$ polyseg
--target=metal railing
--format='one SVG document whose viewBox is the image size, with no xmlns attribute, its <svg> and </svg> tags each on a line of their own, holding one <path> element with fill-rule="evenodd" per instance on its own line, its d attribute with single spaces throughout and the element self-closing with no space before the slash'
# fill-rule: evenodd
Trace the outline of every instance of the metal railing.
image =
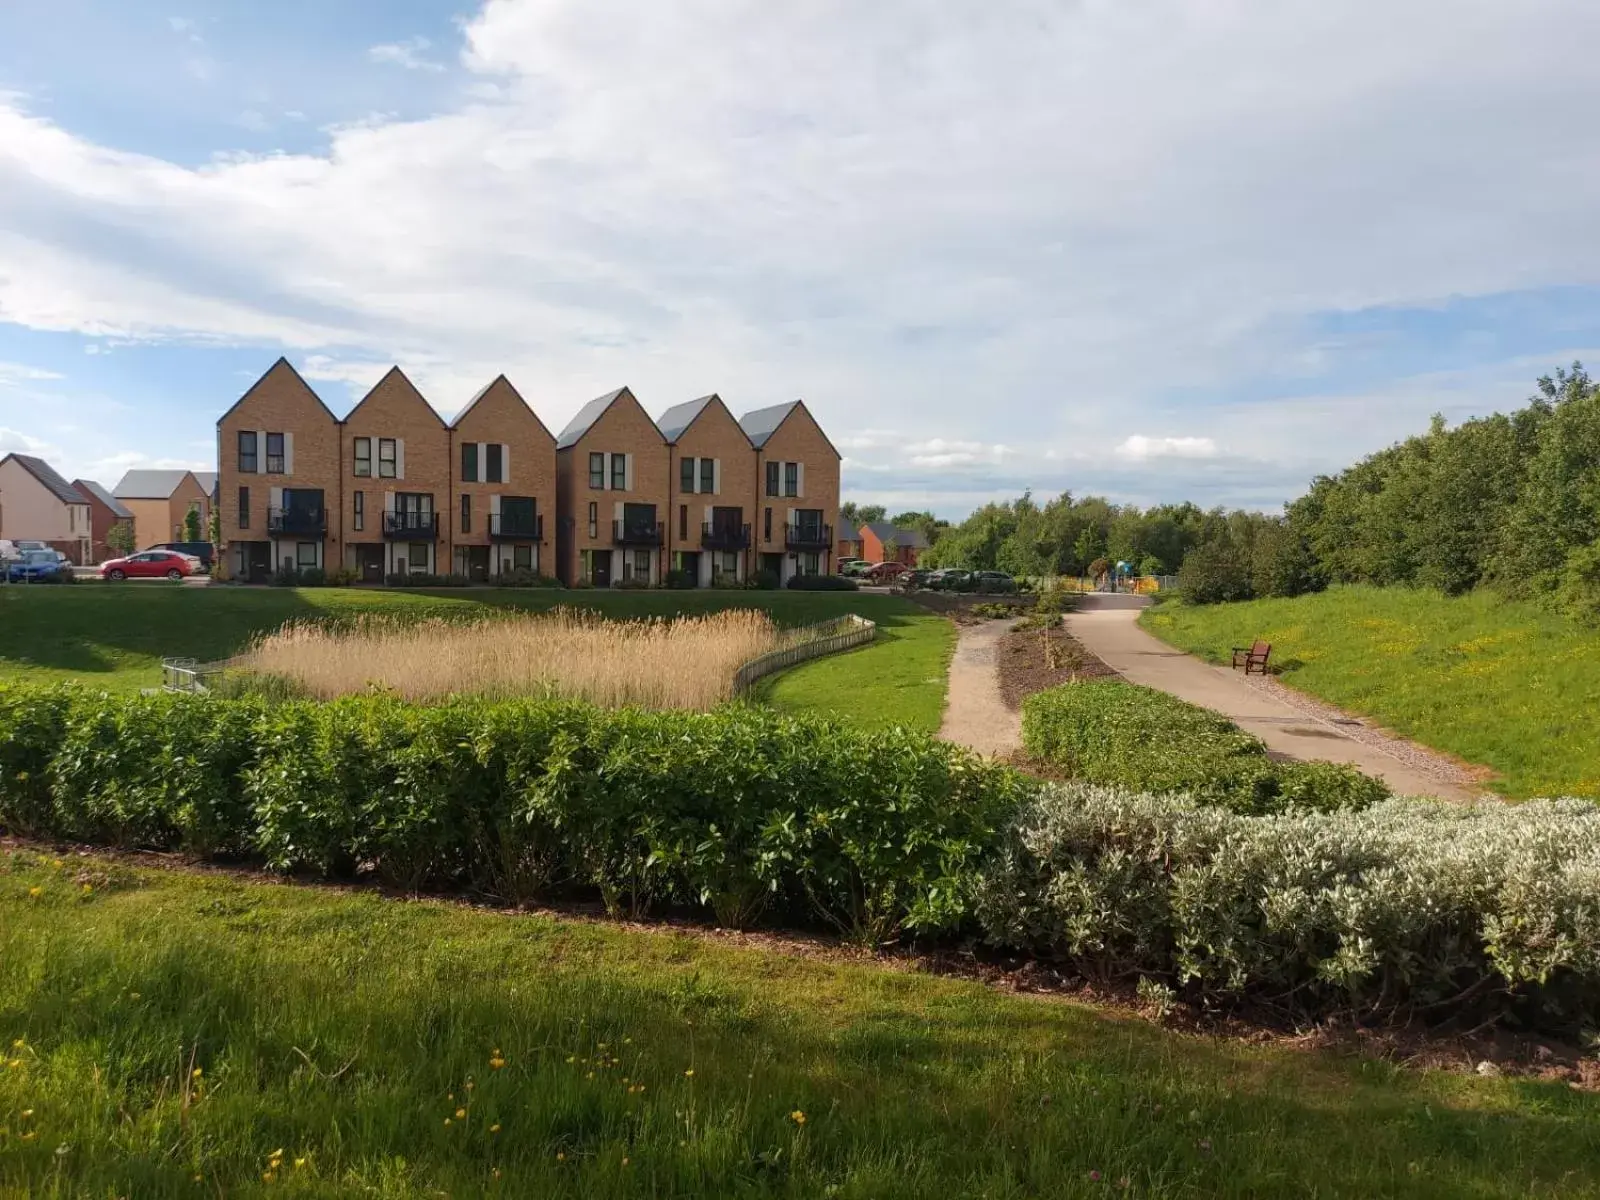
<svg viewBox="0 0 1600 1200">
<path fill-rule="evenodd" d="M 491 539 L 543 543 L 544 514 L 536 514 L 530 517 L 522 516 L 509 516 L 504 513 L 490 513 L 489 518 L 489 535 Z"/>
<path fill-rule="evenodd" d="M 383 533 L 386 538 L 432 540 L 436 539 L 438 534 L 438 516 L 436 512 L 397 511 L 383 513 Z"/>
<path fill-rule="evenodd" d="M 833 526 L 826 524 L 802 524 L 796 523 L 785 526 L 785 546 L 789 549 L 809 549 L 822 550 L 831 548 L 832 542 Z"/>
<path fill-rule="evenodd" d="M 735 695 L 745 695 L 755 683 L 766 676 L 807 660 L 838 652 L 871 642 L 875 638 L 876 626 L 874 622 L 854 614 L 798 629 L 799 641 L 746 662 L 735 673 L 733 690 Z"/>
<path fill-rule="evenodd" d="M 231 665 L 230 661 L 202 663 L 192 658 L 163 658 L 162 663 L 162 687 L 165 692 L 193 692 L 202 693 L 210 690 L 212 681 Z"/>
<path fill-rule="evenodd" d="M 613 521 L 613 544 L 620 546 L 660 546 L 664 539 L 664 525 L 659 522 L 634 522 L 623 520 Z"/>
<path fill-rule="evenodd" d="M 269 533 L 291 535 L 323 535 L 326 531 L 327 520 L 325 511 L 320 506 L 314 509 L 304 509 L 269 507 L 267 518 L 267 529 Z"/>
<path fill-rule="evenodd" d="M 704 549 L 740 550 L 748 548 L 750 544 L 751 525 L 747 524 L 726 524 L 712 522 L 703 523 L 700 542 Z"/>
</svg>

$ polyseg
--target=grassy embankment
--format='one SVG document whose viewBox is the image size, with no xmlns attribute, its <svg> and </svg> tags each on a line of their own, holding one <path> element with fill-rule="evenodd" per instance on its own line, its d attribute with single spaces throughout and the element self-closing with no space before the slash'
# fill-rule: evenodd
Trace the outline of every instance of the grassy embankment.
<svg viewBox="0 0 1600 1200">
<path fill-rule="evenodd" d="M 1231 648 L 1261 638 L 1270 641 L 1283 682 L 1348 710 L 1374 718 L 1389 729 L 1498 773 L 1490 785 L 1509 797 L 1571 795 L 1600 798 L 1600 634 L 1530 604 L 1503 601 L 1486 591 L 1453 598 L 1422 590 L 1349 586 L 1306 597 L 1198 607 L 1163 603 L 1140 618 L 1150 633 L 1212 661 L 1228 662 Z"/>
<path fill-rule="evenodd" d="M 481 590 L 411 592 L 357 589 L 273 589 L 140 585 L 0 588 L 0 678 L 77 679 L 119 691 L 159 685 L 162 656 L 189 656 L 204 661 L 226 658 L 242 650 L 252 637 L 294 620 L 349 617 L 369 613 L 411 619 L 439 616 L 460 617 L 500 607 L 539 611 L 562 605 L 581 606 L 616 619 L 702 614 L 740 606 L 761 609 L 783 627 L 806 624 L 853 612 L 878 622 L 881 636 L 871 646 L 799 667 L 773 680 L 763 694 L 770 704 L 790 710 L 824 712 L 867 728 L 899 723 L 933 733 L 938 727 L 955 633 L 949 622 L 898 598 L 874 594 L 789 592 Z"/>
<path fill-rule="evenodd" d="M 59 867 L 22 851 L 0 861 L 0 1195 L 37 1196 L 343 1195 L 997 1197 L 1050 1196 L 1600 1196 L 1600 1103 L 1563 1085 L 1414 1071 L 1324 1054 L 1222 1043 L 968 983 L 697 938 L 316 889 L 107 865 L 76 857 Z"/>
</svg>

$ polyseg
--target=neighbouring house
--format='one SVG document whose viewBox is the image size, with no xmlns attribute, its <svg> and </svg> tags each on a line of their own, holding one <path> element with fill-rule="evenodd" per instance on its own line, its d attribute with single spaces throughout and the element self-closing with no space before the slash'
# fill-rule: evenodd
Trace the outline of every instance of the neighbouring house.
<svg viewBox="0 0 1600 1200">
<path fill-rule="evenodd" d="M 450 526 L 440 516 L 449 508 L 451 489 L 450 429 L 399 367 L 392 367 L 341 422 L 342 484 L 347 501 L 341 508 L 345 550 L 343 566 L 355 570 L 362 581 L 377 582 L 391 576 L 448 573 Z"/>
<path fill-rule="evenodd" d="M 89 501 L 91 532 L 90 558 L 92 562 L 98 563 L 120 555 L 121 551 L 115 550 L 109 544 L 110 531 L 115 525 L 124 524 L 133 529 L 134 513 L 98 482 L 84 479 L 75 479 L 72 486 Z"/>
<path fill-rule="evenodd" d="M 756 518 L 757 569 L 773 571 L 784 584 L 794 575 L 830 573 L 835 549 L 833 530 L 839 505 L 841 457 L 804 404 L 799 400 L 746 413 L 739 422 L 755 449 L 759 506 Z"/>
<path fill-rule="evenodd" d="M 889 561 L 898 562 L 910 567 L 916 567 L 920 553 L 929 548 L 929 542 L 921 530 L 896 526 L 886 521 L 864 523 L 858 531 L 861 548 L 860 557 L 872 563 Z"/>
<path fill-rule="evenodd" d="M 755 447 L 719 396 L 714 393 L 667 409 L 657 422 L 669 452 L 667 546 L 671 568 L 685 573 L 698 586 L 739 585 L 749 576 L 752 541 L 752 516 L 755 510 L 757 470 Z"/>
<path fill-rule="evenodd" d="M 455 473 L 449 539 L 453 547 L 453 571 L 477 582 L 523 570 L 548 575 L 554 555 L 545 553 L 546 537 L 554 537 L 557 478 L 556 439 L 503 374 L 477 393 L 450 424 L 451 460 Z"/>
<path fill-rule="evenodd" d="M 200 540 L 208 540 L 211 496 L 192 471 L 181 469 L 138 469 L 128 471 L 112 490 L 114 497 L 133 513 L 136 547 L 142 549 L 168 542 L 188 540 L 185 534 L 185 519 L 191 510 L 198 510 L 200 518 Z"/>
<path fill-rule="evenodd" d="M 618 584 L 645 585 L 661 582 L 665 516 L 669 500 L 669 454 L 664 436 L 626 386 L 586 403 L 557 438 L 557 575 L 565 584 L 603 587 Z"/>
<path fill-rule="evenodd" d="M 0 460 L 0 538 L 8 541 L 29 540 L 41 541 L 64 554 L 76 565 L 88 565 L 92 560 L 92 529 L 89 499 L 41 458 L 11 452 Z"/>
</svg>

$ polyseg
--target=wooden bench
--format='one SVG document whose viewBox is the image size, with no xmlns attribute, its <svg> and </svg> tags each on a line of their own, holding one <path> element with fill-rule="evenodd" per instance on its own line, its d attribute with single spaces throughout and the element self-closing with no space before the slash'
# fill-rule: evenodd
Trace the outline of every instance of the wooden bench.
<svg viewBox="0 0 1600 1200">
<path fill-rule="evenodd" d="M 1267 664 L 1271 649 L 1271 644 L 1258 640 L 1249 647 L 1233 647 L 1232 668 L 1237 669 L 1243 664 L 1246 676 L 1253 671 L 1263 675 L 1267 674 Z"/>
</svg>

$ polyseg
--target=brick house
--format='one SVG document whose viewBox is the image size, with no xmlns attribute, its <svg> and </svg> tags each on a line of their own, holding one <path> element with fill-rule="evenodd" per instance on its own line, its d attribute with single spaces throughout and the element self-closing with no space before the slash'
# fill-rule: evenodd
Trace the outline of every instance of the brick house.
<svg viewBox="0 0 1600 1200">
<path fill-rule="evenodd" d="M 94 480 L 76 479 L 72 485 L 89 502 L 91 534 L 90 562 L 100 563 L 121 553 L 112 549 L 108 541 L 111 529 L 119 523 L 134 527 L 133 513 L 107 489 Z"/>
<path fill-rule="evenodd" d="M 340 506 L 340 422 L 286 359 L 281 358 L 218 420 L 218 492 L 221 545 L 217 547 L 218 575 L 262 583 L 284 564 L 297 569 L 336 565 L 343 559 L 339 549 L 340 525 L 330 517 Z"/>
<path fill-rule="evenodd" d="M 757 469 L 755 449 L 742 427 L 715 393 L 668 409 L 656 423 L 669 451 L 667 541 L 669 561 L 674 569 L 688 572 L 699 587 L 742 583 L 749 575 Z"/>
<path fill-rule="evenodd" d="M 895 526 L 887 521 L 864 523 L 857 532 L 861 550 L 860 557 L 871 563 L 894 561 L 910 567 L 916 567 L 920 553 L 929 549 L 928 540 L 921 530 Z"/>
<path fill-rule="evenodd" d="M 661 432 L 626 386 L 587 403 L 557 438 L 557 575 L 564 584 L 602 587 L 622 583 L 661 583 L 666 514 L 670 496 L 668 447 Z"/>
<path fill-rule="evenodd" d="M 186 518 L 190 511 L 198 511 L 200 524 L 200 540 L 208 540 L 212 494 L 197 480 L 194 472 L 181 469 L 135 469 L 127 472 L 112 490 L 113 494 L 133 515 L 136 548 L 141 549 L 163 543 L 188 540 L 185 530 Z"/>
<path fill-rule="evenodd" d="M 341 485 L 344 492 L 339 525 L 344 541 L 343 567 L 355 570 L 363 582 L 380 582 L 391 575 L 448 572 L 450 525 L 440 519 L 451 500 L 451 437 L 449 427 L 398 367 L 391 368 L 340 422 Z"/>
<path fill-rule="evenodd" d="M 41 541 L 64 554 L 76 565 L 85 565 L 92 561 L 90 500 L 41 458 L 11 452 L 0 460 L 0 538 L 11 541 L 26 540 Z"/>
<path fill-rule="evenodd" d="M 453 476 L 449 540 L 453 548 L 452 571 L 478 581 L 520 570 L 548 573 L 554 555 L 543 551 L 555 534 L 557 461 L 556 440 L 503 374 L 476 394 L 450 424 Z"/>
<path fill-rule="evenodd" d="M 799 400 L 746 413 L 739 422 L 756 450 L 757 492 L 755 540 L 757 568 L 774 571 L 783 584 L 796 574 L 818 574 L 831 572 L 840 488 L 840 456 L 803 403 Z"/>
</svg>

